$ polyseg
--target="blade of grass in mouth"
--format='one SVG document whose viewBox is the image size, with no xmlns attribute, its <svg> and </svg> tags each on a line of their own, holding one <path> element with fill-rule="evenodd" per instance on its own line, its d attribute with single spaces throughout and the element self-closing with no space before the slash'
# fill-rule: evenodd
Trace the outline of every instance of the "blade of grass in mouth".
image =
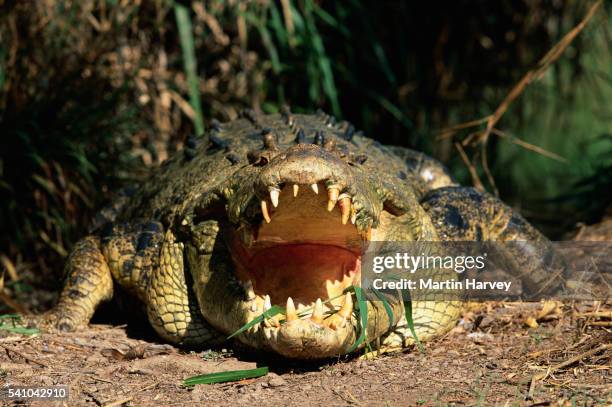
<svg viewBox="0 0 612 407">
<path fill-rule="evenodd" d="M 273 317 L 274 316 L 285 311 L 285 308 L 277 305 L 274 305 L 269 309 L 265 311 L 260 315 L 254 318 L 228 337 L 227 339 L 230 339 L 235 336 L 241 333 L 255 325 L 261 323 L 264 319 Z"/>
<path fill-rule="evenodd" d="M 275 305 L 268 310 L 264 312 L 247 323 L 230 335 L 227 339 L 230 339 L 237 335 L 262 322 L 265 318 L 270 318 L 280 313 L 285 313 L 286 311 L 284 307 Z M 309 307 L 301 311 L 299 315 L 302 316 L 308 313 L 309 309 L 311 311 L 313 307 Z M 326 303 L 330 302 L 333 300 L 342 296 L 343 295 L 339 295 L 331 298 L 323 302 Z"/>
<path fill-rule="evenodd" d="M 366 341 L 368 314 L 367 301 L 365 300 L 365 296 L 361 287 L 352 286 L 346 289 L 351 290 L 355 293 L 356 298 L 357 310 L 359 314 L 360 328 L 360 335 L 354 344 L 350 348 L 347 353 L 351 353 L 361 344 Z"/>
</svg>

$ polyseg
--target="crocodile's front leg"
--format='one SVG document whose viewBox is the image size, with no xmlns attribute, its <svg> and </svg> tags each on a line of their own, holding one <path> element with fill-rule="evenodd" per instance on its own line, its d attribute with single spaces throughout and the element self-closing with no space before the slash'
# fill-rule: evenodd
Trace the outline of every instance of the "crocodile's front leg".
<svg viewBox="0 0 612 407">
<path fill-rule="evenodd" d="M 133 224 L 121 224 L 113 226 L 111 231 L 107 231 L 103 243 L 103 251 L 109 263 L 111 272 L 115 281 L 139 298 L 145 305 L 149 321 L 159 335 L 171 343 L 185 345 L 208 345 L 219 342 L 221 337 L 203 318 L 192 290 L 188 283 L 191 279 L 183 257 L 183 243 L 177 242 L 172 232 L 168 230 L 164 232 L 163 227 L 159 222 L 140 222 Z"/>
<path fill-rule="evenodd" d="M 51 325 L 63 331 L 72 331 L 88 323 L 101 302 L 111 299 L 113 294 L 113 281 L 141 300 L 145 305 L 150 322 L 159 335 L 171 343 L 194 345 L 209 345 L 220 341 L 221 337 L 203 318 L 188 282 L 191 278 L 186 272 L 183 257 L 183 244 L 176 242 L 170 230 L 164 233 L 162 225 L 157 222 L 140 222 L 133 224 L 109 224 L 99 237 L 89 236 L 78 242 L 68 260 L 66 267 L 66 282 L 57 306 L 43 317 L 42 325 Z"/>
<path fill-rule="evenodd" d="M 43 324 L 51 325 L 62 331 L 71 331 L 80 326 L 88 323 L 100 303 L 111 298 L 113 294 L 113 283 L 108 264 L 100 249 L 100 238 L 93 236 L 88 236 L 79 241 L 76 245 L 68 259 L 65 269 L 66 278 L 64 287 L 57 306 L 50 312 L 44 316 Z M 39 321 L 34 319 L 35 323 Z"/>
<path fill-rule="evenodd" d="M 159 257 L 159 266 L 152 276 L 146 292 L 147 313 L 151 324 L 161 337 L 173 343 L 191 345 L 209 345 L 221 342 L 224 338 L 203 319 L 197 300 L 188 282 L 192 280 L 190 275 L 185 269 L 186 264 L 183 256 L 184 244 L 176 242 L 172 233 L 167 231 L 162 245 Z"/>
</svg>

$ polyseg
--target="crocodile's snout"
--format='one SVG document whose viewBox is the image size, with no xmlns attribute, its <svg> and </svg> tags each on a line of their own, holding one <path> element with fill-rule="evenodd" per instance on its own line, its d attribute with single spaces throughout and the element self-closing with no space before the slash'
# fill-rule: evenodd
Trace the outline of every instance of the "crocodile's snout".
<svg viewBox="0 0 612 407">
<path fill-rule="evenodd" d="M 347 162 L 341 158 L 335 150 L 328 151 L 324 148 L 314 144 L 298 144 L 275 156 L 269 164 L 261 170 L 256 186 L 258 193 L 265 194 L 271 189 L 281 189 L 284 184 L 293 185 L 311 185 L 320 183 L 340 189 L 346 188 L 353 180 L 351 168 Z"/>
</svg>

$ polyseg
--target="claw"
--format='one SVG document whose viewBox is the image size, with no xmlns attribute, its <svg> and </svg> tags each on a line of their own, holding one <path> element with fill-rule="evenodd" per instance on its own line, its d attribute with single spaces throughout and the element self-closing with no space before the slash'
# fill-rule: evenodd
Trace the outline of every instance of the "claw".
<svg viewBox="0 0 612 407">
<path fill-rule="evenodd" d="M 265 200 L 262 200 L 261 203 L 261 208 L 262 214 L 267 224 L 271 222 L 271 219 L 267 208 L 267 204 Z"/>
<path fill-rule="evenodd" d="M 323 306 L 320 298 L 318 298 L 314 306 L 314 308 L 311 317 L 311 321 L 316 324 L 321 325 L 323 322 Z"/>
<path fill-rule="evenodd" d="M 272 204 L 275 208 L 278 206 L 279 200 L 280 190 L 276 188 L 270 187 L 269 191 L 270 197 Z"/>
<path fill-rule="evenodd" d="M 298 316 L 295 307 L 294 303 L 291 297 L 288 297 L 286 305 L 286 321 L 288 322 L 293 321 L 298 319 Z"/>
</svg>

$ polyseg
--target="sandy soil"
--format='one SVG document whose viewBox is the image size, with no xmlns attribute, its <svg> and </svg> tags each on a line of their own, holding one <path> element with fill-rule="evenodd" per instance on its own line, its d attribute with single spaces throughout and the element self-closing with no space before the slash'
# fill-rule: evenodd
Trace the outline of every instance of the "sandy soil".
<svg viewBox="0 0 612 407">
<path fill-rule="evenodd" d="M 94 323 L 86 330 L 70 334 L 43 333 L 36 336 L 23 336 L 0 329 L 0 390 L 7 385 L 69 385 L 70 400 L 54 404 L 69 406 L 111 406 L 268 405 L 440 406 L 445 405 L 554 406 L 612 405 L 612 303 L 587 302 L 562 304 L 549 303 L 489 303 L 469 304 L 461 321 L 448 335 L 424 344 L 424 353 L 415 348 L 365 361 L 362 354 L 340 359 L 311 363 L 281 360 L 273 356 L 249 352 L 229 343 L 222 349 L 189 351 L 161 343 L 147 325 L 112 308 L 98 312 Z M 43 312 L 54 303 L 58 288 L 43 284 L 25 267 L 17 270 L 20 280 L 4 289 L 0 303 L 0 314 L 17 311 Z M 268 376 L 231 383 L 185 387 L 182 380 L 195 375 L 231 370 L 250 369 L 267 365 L 270 369 Z M 596 226 L 581 228 L 573 239 L 587 241 L 612 240 L 612 217 Z M 10 404 L 0 398 L 0 405 Z M 38 401 L 27 405 L 44 405 Z"/>
<path fill-rule="evenodd" d="M 157 342 L 146 332 L 132 332 L 124 326 L 92 325 L 85 331 L 61 335 L 44 333 L 34 338 L 1 332 L 0 345 L 0 384 L 44 386 L 62 384 L 70 387 L 70 400 L 56 405 L 128 406 L 155 405 L 175 406 L 198 405 L 414 405 L 427 406 L 452 405 L 609 405 L 612 392 L 612 331 L 610 325 L 612 304 L 587 303 L 567 305 L 516 303 L 487 303 L 473 305 L 456 328 L 446 336 L 426 344 L 423 354 L 417 348 L 367 361 L 359 356 L 310 364 L 290 362 L 248 352 L 223 350 L 190 352 Z M 249 369 L 257 366 L 269 366 L 271 373 L 264 377 L 231 383 L 184 387 L 181 380 L 194 375 L 228 370 Z"/>
</svg>

